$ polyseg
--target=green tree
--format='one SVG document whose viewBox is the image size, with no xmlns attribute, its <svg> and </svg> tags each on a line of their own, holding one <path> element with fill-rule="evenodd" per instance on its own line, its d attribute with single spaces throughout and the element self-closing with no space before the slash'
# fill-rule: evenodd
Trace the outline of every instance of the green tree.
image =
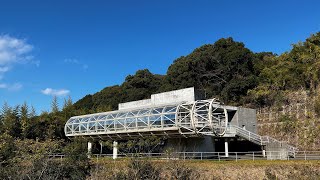
<svg viewBox="0 0 320 180">
<path fill-rule="evenodd" d="M 164 76 L 155 74 L 152 74 L 149 70 L 146 69 L 142 70 L 138 70 L 134 75 L 130 75 L 126 77 L 125 81 L 122 85 L 118 85 L 107 87 L 93 95 L 87 95 L 83 98 L 78 101 L 73 105 L 78 114 L 100 112 L 114 110 L 118 109 L 118 104 L 122 102 L 132 101 L 141 99 L 150 98 L 150 95 L 157 92 L 160 92 L 160 88 L 162 85 Z"/>
<path fill-rule="evenodd" d="M 150 94 L 194 86 L 197 89 L 204 91 L 207 98 L 217 97 L 226 103 L 242 104 L 245 103 L 260 106 L 268 106 L 275 103 L 282 103 L 286 101 L 285 94 L 289 91 L 294 91 L 298 89 L 306 90 L 312 94 L 318 93 L 320 80 L 320 32 L 310 36 L 304 41 L 293 45 L 293 49 L 280 55 L 269 52 L 254 53 L 247 48 L 243 43 L 235 41 L 231 38 L 224 38 L 220 39 L 213 44 L 204 45 L 196 49 L 191 53 L 175 60 L 169 67 L 165 76 L 153 74 L 146 69 L 137 71 L 136 74 L 127 76 L 123 84 L 104 88 L 103 90 L 92 95 L 87 95 L 74 104 L 76 110 L 76 114 L 92 113 L 99 111 L 113 110 L 117 109 L 118 103 L 149 98 Z"/>
<path fill-rule="evenodd" d="M 59 112 L 59 105 L 58 100 L 56 96 L 54 96 L 52 101 L 51 104 L 51 111 L 52 113 L 56 113 Z"/>
<path fill-rule="evenodd" d="M 150 98 L 151 94 L 152 94 L 158 91 L 161 86 L 162 81 L 163 77 L 159 75 L 155 75 L 151 73 L 148 69 L 144 69 L 142 70 L 138 70 L 135 75 L 131 75 L 127 76 L 124 83 L 122 84 L 123 90 L 125 93 L 125 100 L 128 101 L 138 100 L 148 98 Z"/>
<path fill-rule="evenodd" d="M 29 113 L 28 106 L 26 102 L 24 102 L 24 103 L 20 108 L 20 118 L 21 124 L 22 138 L 27 138 L 30 132 L 31 124 L 30 125 Z"/>
<path fill-rule="evenodd" d="M 74 108 L 78 111 L 80 112 L 77 114 L 80 114 L 90 113 L 90 110 L 94 108 L 94 103 L 92 95 L 89 94 L 89 95 L 84 96 L 83 98 L 79 100 L 74 104 Z"/>
<path fill-rule="evenodd" d="M 249 49 L 245 48 L 243 43 L 234 41 L 232 38 L 223 38 L 212 44 L 204 45 L 197 49 L 187 56 L 179 58 L 169 67 L 166 78 L 169 84 L 171 84 L 172 89 L 178 89 L 193 86 L 199 89 L 205 90 L 207 97 L 217 96 L 221 98 L 226 102 L 230 101 L 235 102 L 239 101 L 241 97 L 247 94 L 247 91 L 257 85 L 253 62 L 256 57 Z"/>
<path fill-rule="evenodd" d="M 31 108 L 29 115 L 29 132 L 27 136 L 27 138 L 29 138 L 36 139 L 37 137 L 37 127 L 38 119 L 36 111 L 34 107 L 32 105 Z"/>
<path fill-rule="evenodd" d="M 69 95 L 68 99 L 64 99 L 64 103 L 63 107 L 62 112 L 64 116 L 63 115 L 64 121 L 64 122 L 68 120 L 70 117 L 74 116 L 75 112 L 72 100 L 70 96 Z"/>
<path fill-rule="evenodd" d="M 59 106 L 58 101 L 56 96 L 54 96 L 51 105 L 51 113 L 49 113 L 47 118 L 48 128 L 48 134 L 47 134 L 49 138 L 63 138 L 65 137 L 64 132 L 64 125 L 66 121 L 67 120 L 63 118 L 68 118 L 63 116 L 63 110 L 61 113 L 59 110 Z M 65 111 L 64 114 L 66 116 L 70 116 L 72 115 L 70 111 Z M 68 101 L 66 101 L 65 108 L 69 108 L 70 110 L 70 104 L 69 106 Z M 73 104 L 72 103 L 71 98 L 69 103 Z"/>
<path fill-rule="evenodd" d="M 13 137 L 20 137 L 21 133 L 21 125 L 19 117 L 19 106 L 17 106 L 13 108 L 11 107 L 5 102 L 2 108 L 2 118 L 3 132 L 4 132 Z"/>
<path fill-rule="evenodd" d="M 37 122 L 35 126 L 35 131 L 36 137 L 42 140 L 47 139 L 47 138 L 52 139 L 54 136 L 54 122 L 52 122 L 51 118 L 49 113 L 45 111 L 43 111 L 37 119 Z"/>
<path fill-rule="evenodd" d="M 264 56 L 267 54 L 261 54 L 257 55 L 259 60 L 255 62 L 255 68 L 259 77 L 258 80 L 259 84 L 256 88 L 249 90 L 249 96 L 256 105 L 261 106 L 270 106 L 274 104 L 282 104 L 286 102 L 285 94 L 298 90 L 306 90 L 313 94 L 317 93 L 318 85 L 319 87 L 320 71 L 320 33 L 317 33 L 308 38 L 305 42 L 301 42 L 294 44 L 292 50 L 284 53 L 279 56 Z M 262 59 L 260 55 L 264 55 Z"/>
</svg>

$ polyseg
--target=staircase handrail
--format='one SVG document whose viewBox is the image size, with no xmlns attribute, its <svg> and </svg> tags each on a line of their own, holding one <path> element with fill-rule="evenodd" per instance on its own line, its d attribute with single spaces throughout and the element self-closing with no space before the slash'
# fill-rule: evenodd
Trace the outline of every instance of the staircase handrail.
<svg viewBox="0 0 320 180">
<path fill-rule="evenodd" d="M 268 143 L 274 142 L 279 144 L 282 147 L 286 148 L 289 152 L 293 152 L 293 153 L 297 151 L 299 149 L 297 148 L 286 143 L 287 142 L 280 141 L 276 139 L 269 136 L 261 136 L 257 134 L 247 130 L 235 125 L 229 125 L 230 128 L 234 128 L 237 135 L 246 139 L 257 144 L 261 145 L 265 145 Z"/>
</svg>

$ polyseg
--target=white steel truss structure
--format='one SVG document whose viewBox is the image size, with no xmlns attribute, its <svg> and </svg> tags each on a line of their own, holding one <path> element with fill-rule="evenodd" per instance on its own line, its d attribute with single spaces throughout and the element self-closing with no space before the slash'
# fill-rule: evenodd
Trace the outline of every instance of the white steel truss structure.
<svg viewBox="0 0 320 180">
<path fill-rule="evenodd" d="M 215 99 L 211 99 L 207 100 L 203 100 L 195 101 L 191 103 L 186 103 L 178 105 L 177 116 L 178 125 L 182 129 L 189 130 L 185 132 L 179 131 L 183 134 L 204 134 L 222 136 L 226 133 L 226 131 L 228 124 L 228 116 L 227 111 L 224 107 L 220 105 L 220 102 Z"/>
<path fill-rule="evenodd" d="M 65 126 L 65 133 L 67 137 L 78 136 L 86 136 L 94 138 L 107 139 L 125 139 L 133 137 L 147 135 L 145 134 L 172 136 L 193 136 L 206 135 L 223 136 L 226 132 L 228 124 L 228 117 L 227 110 L 223 107 L 217 99 L 209 99 L 207 100 L 201 100 L 179 104 L 167 105 L 137 109 L 123 110 L 100 113 L 73 117 L 68 120 Z"/>
<path fill-rule="evenodd" d="M 107 112 L 77 116 L 70 118 L 65 125 L 65 135 L 68 137 L 73 137 L 78 136 L 95 139 L 125 140 L 142 136 L 154 135 L 172 137 L 194 137 L 208 135 L 218 137 L 240 137 L 259 145 L 268 147 L 272 146 L 285 149 L 290 155 L 294 156 L 297 149 L 294 147 L 282 142 L 276 140 L 267 136 L 261 136 L 238 126 L 229 124 L 230 120 L 228 116 L 229 108 L 228 109 L 217 100 L 215 99 L 209 99 L 207 100 L 200 100 L 178 104 L 174 104 L 152 107 L 148 107 L 137 109 L 130 109 Z"/>
</svg>

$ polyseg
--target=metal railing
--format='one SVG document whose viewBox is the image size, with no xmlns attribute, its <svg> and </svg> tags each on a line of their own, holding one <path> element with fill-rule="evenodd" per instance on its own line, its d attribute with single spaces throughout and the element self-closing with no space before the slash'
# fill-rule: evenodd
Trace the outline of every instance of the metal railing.
<svg viewBox="0 0 320 180">
<path fill-rule="evenodd" d="M 202 160 L 225 161 L 230 161 L 253 160 L 251 161 L 260 160 L 320 160 L 320 151 L 298 151 L 295 156 L 291 156 L 286 153 L 284 157 L 283 151 L 267 151 L 264 155 L 263 151 L 254 151 L 250 152 L 229 152 L 227 158 L 224 152 L 183 152 L 161 153 L 122 153 L 118 154 L 118 158 L 122 158 L 135 157 L 141 158 L 164 159 L 170 159 L 189 160 L 193 159 L 194 160 Z M 94 158 L 100 158 L 107 157 L 112 158 L 112 154 L 92 154 L 91 157 Z"/>
<path fill-rule="evenodd" d="M 298 149 L 293 146 L 290 145 L 283 141 L 280 141 L 268 136 L 261 136 L 259 135 L 244 129 L 238 126 L 230 125 L 230 129 L 235 129 L 236 135 L 237 135 L 254 143 L 260 145 L 267 145 L 271 143 L 275 143 L 280 147 L 287 149 L 287 150 L 291 155 L 295 154 L 295 153 Z"/>
<path fill-rule="evenodd" d="M 233 161 L 250 160 L 254 161 L 259 160 L 280 160 L 278 159 L 285 160 L 320 160 L 320 151 L 297 151 L 293 157 L 288 154 L 284 154 L 287 156 L 283 156 L 284 151 L 267 151 L 264 155 L 263 151 L 253 151 L 251 152 L 229 152 L 226 158 L 225 152 L 181 152 L 159 153 L 119 153 L 117 158 L 125 158 L 136 157 L 141 158 L 164 159 L 170 159 L 189 160 L 193 159 L 194 160 L 202 160 L 225 161 Z M 93 158 L 112 158 L 113 154 L 91 154 L 90 157 Z M 63 154 L 51 154 L 47 156 L 50 158 L 57 158 L 62 159 L 67 156 Z"/>
<path fill-rule="evenodd" d="M 238 126 L 230 125 L 231 130 L 232 129 L 235 129 L 236 135 L 237 135 L 248 140 L 249 141 L 250 141 L 259 145 L 264 145 L 262 140 L 262 136 L 259 135 L 244 129 Z"/>
</svg>

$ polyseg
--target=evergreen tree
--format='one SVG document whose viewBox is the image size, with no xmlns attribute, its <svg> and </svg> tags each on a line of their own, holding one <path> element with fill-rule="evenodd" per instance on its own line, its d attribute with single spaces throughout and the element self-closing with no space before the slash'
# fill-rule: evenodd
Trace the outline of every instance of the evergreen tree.
<svg viewBox="0 0 320 180">
<path fill-rule="evenodd" d="M 20 107 L 18 106 L 17 106 L 14 108 L 11 107 L 5 102 L 2 108 L 3 124 L 3 132 L 13 137 L 20 137 L 21 133 L 21 125 L 19 117 L 19 111 Z"/>
<path fill-rule="evenodd" d="M 13 134 L 10 134 L 15 137 L 19 137 L 20 139 L 21 135 L 21 126 L 20 111 L 20 105 L 18 105 L 14 107 L 12 112 L 13 126 Z"/>
<path fill-rule="evenodd" d="M 31 118 L 32 118 L 36 117 L 37 113 L 36 115 L 36 111 L 34 107 L 32 106 L 31 105 L 31 110 L 29 116 Z"/>
<path fill-rule="evenodd" d="M 37 128 L 38 120 L 35 108 L 32 105 L 31 108 L 30 112 L 28 116 L 29 116 L 29 132 L 27 138 L 29 138 L 36 139 L 37 137 Z"/>
<path fill-rule="evenodd" d="M 6 133 L 11 135 L 11 131 L 13 128 L 13 122 L 11 118 L 12 116 L 12 108 L 6 103 L 8 102 L 5 102 L 2 107 L 2 121 L 3 133 Z"/>
<path fill-rule="evenodd" d="M 56 96 L 54 96 L 51 104 L 51 111 L 52 113 L 56 113 L 59 112 L 59 107 L 58 100 Z"/>
<path fill-rule="evenodd" d="M 68 99 L 64 99 L 64 103 L 62 111 L 64 120 L 63 118 L 63 120 L 62 120 L 64 124 L 70 117 L 71 117 L 75 114 L 74 111 L 74 109 L 71 97 L 69 95 Z"/>
<path fill-rule="evenodd" d="M 70 96 L 68 96 L 68 99 L 64 99 L 64 102 L 63 109 L 61 110 L 65 110 L 71 108 L 73 104 L 72 100 Z"/>
<path fill-rule="evenodd" d="M 21 128 L 22 138 L 27 138 L 27 137 L 30 132 L 30 123 L 29 114 L 28 110 L 29 112 L 28 106 L 26 102 L 24 102 L 24 103 L 20 108 L 20 112 Z"/>
</svg>

